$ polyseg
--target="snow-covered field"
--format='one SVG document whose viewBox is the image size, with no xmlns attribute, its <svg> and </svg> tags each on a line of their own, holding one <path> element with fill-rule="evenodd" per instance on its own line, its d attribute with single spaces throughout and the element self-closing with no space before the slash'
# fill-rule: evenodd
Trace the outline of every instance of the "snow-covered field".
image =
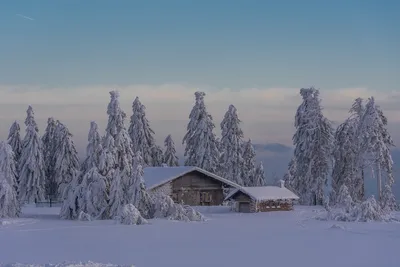
<svg viewBox="0 0 400 267">
<path fill-rule="evenodd" d="M 400 267 L 400 223 L 348 223 L 319 221 L 311 218 L 316 214 L 314 208 L 298 207 L 293 212 L 278 212 L 251 214 L 230 213 L 225 207 L 199 208 L 209 219 L 205 222 L 179 222 L 164 220 L 151 220 L 151 224 L 138 226 L 119 225 L 111 221 L 95 221 L 91 222 L 67 221 L 58 219 L 58 208 L 46 208 L 24 207 L 22 219 L 0 221 L 0 263 L 8 263 L 36 264 L 89 261 L 125 265 L 133 265 L 137 267 L 172 267 L 223 266 L 258 267 L 270 266 L 283 267 Z M 93 264 L 86 266 L 101 266 Z"/>
</svg>

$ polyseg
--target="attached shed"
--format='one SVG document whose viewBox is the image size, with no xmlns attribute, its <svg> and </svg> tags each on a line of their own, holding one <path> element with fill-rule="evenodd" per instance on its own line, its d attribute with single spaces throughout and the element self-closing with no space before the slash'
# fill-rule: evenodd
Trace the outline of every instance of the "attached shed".
<svg viewBox="0 0 400 267">
<path fill-rule="evenodd" d="M 197 206 L 216 206 L 221 205 L 224 201 L 224 190 L 231 188 L 235 189 L 240 188 L 240 186 L 226 179 L 197 167 L 181 166 L 183 167 L 148 167 L 144 169 L 144 180 L 148 191 L 155 193 L 162 191 L 164 193 L 170 196 L 177 203 L 182 203 L 186 205 Z"/>
<path fill-rule="evenodd" d="M 288 189 L 284 187 L 272 186 L 264 186 L 262 187 L 241 187 L 232 191 L 226 198 L 225 200 L 233 200 L 235 203 L 235 210 L 238 212 L 248 213 L 253 212 L 282 211 L 282 210 L 287 211 L 293 209 L 293 201 L 300 198 Z"/>
</svg>

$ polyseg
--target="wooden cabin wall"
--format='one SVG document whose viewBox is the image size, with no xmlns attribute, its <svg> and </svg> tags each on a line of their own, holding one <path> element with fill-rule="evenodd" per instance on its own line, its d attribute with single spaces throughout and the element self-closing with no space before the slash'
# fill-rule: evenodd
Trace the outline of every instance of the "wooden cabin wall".
<svg viewBox="0 0 400 267">
<path fill-rule="evenodd" d="M 178 178 L 171 182 L 172 186 L 172 191 L 171 195 L 173 199 L 176 203 L 180 203 L 193 206 L 203 206 L 201 205 L 214 206 L 220 205 L 223 203 L 224 199 L 222 183 L 200 172 L 195 171 L 182 176 Z"/>
<path fill-rule="evenodd" d="M 293 209 L 292 201 L 288 200 L 273 201 L 269 200 L 267 201 L 258 201 L 257 204 L 257 211 L 261 212 L 276 211 L 289 211 Z"/>
</svg>

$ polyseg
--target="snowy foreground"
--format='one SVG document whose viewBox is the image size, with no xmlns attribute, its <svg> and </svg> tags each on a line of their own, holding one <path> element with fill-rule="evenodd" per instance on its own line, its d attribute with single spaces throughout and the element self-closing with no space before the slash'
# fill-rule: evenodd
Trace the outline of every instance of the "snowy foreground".
<svg viewBox="0 0 400 267">
<path fill-rule="evenodd" d="M 313 207 L 296 207 L 296 211 L 250 214 L 242 214 L 230 212 L 225 207 L 199 208 L 209 219 L 205 222 L 178 222 L 159 219 L 150 221 L 149 225 L 134 226 L 130 225 L 119 225 L 112 221 L 98 221 L 88 222 L 58 220 L 59 208 L 46 208 L 24 207 L 21 219 L 0 220 L 0 266 L 72 266 L 88 266 L 97 267 L 106 266 L 167 267 L 243 266 L 254 267 L 261 266 L 298 267 L 398 267 L 400 263 L 400 256 L 398 252 L 400 245 L 400 223 L 348 223 L 319 221 L 312 218 L 318 213 Z"/>
</svg>

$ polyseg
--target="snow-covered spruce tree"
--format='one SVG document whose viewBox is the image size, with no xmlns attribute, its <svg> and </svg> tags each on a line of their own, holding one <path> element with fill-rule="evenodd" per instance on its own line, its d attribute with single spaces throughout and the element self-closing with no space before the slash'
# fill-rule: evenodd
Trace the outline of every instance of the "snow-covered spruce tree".
<svg viewBox="0 0 400 267">
<path fill-rule="evenodd" d="M 54 170 L 55 166 L 54 157 L 58 140 L 56 136 L 57 122 L 53 117 L 49 117 L 47 121 L 47 126 L 44 134 L 41 139 L 43 144 L 43 156 L 45 165 L 46 185 L 46 196 L 57 197 L 53 195 L 57 190 L 57 185 L 55 179 L 55 175 Z"/>
<path fill-rule="evenodd" d="M 72 176 L 72 180 L 67 184 L 65 184 L 65 186 L 60 187 L 60 194 L 63 201 L 60 211 L 60 215 L 59 213 L 61 219 L 72 220 L 77 219 L 79 216 L 80 209 L 79 208 L 79 201 L 78 196 L 76 193 L 76 188 L 78 187 L 79 183 L 78 184 L 79 176 L 80 174 L 78 170 L 72 168 L 71 172 Z"/>
<path fill-rule="evenodd" d="M 133 114 L 130 119 L 129 135 L 132 141 L 132 149 L 134 153 L 140 152 L 144 161 L 145 165 L 149 166 L 153 166 L 155 160 L 153 158 L 156 151 L 153 147 L 155 146 L 154 133 L 150 126 L 149 122 L 146 117 L 145 106 L 140 102 L 139 97 L 136 97 L 132 105 Z"/>
<path fill-rule="evenodd" d="M 90 124 L 90 129 L 88 135 L 88 144 L 86 150 L 86 158 L 83 163 L 81 169 L 81 170 L 84 174 L 94 167 L 98 168 L 102 151 L 102 142 L 101 137 L 98 130 L 98 126 L 96 122 L 92 121 Z"/>
<path fill-rule="evenodd" d="M 128 202 L 133 204 L 140 212 L 144 218 L 148 219 L 154 217 L 154 202 L 150 194 L 147 192 L 145 183 L 143 177 L 144 173 L 143 168 L 144 161 L 139 151 L 134 158 L 133 170 L 134 168 L 133 174 L 131 178 L 127 192 L 128 192 Z"/>
<path fill-rule="evenodd" d="M 381 185 L 382 187 L 382 178 L 385 178 L 385 185 L 388 185 L 390 189 L 394 185 L 393 167 L 393 163 L 390 149 L 395 145 L 387 129 L 388 122 L 382 111 L 378 105 L 376 105 L 374 97 L 370 97 L 367 102 L 361 124 L 362 140 L 361 150 L 362 150 L 365 159 L 373 169 L 376 174 L 377 184 L 377 197 L 380 202 L 382 194 Z"/>
<path fill-rule="evenodd" d="M 266 184 L 265 174 L 264 170 L 263 163 L 260 161 L 259 165 L 256 168 L 254 178 L 254 182 L 253 186 L 265 186 Z"/>
<path fill-rule="evenodd" d="M 90 124 L 90 128 L 88 136 L 88 144 L 86 150 L 86 158 L 82 165 L 80 175 L 78 181 L 78 185 L 76 186 L 74 194 L 78 200 L 78 204 L 79 214 L 85 213 L 86 217 L 96 219 L 99 215 L 100 219 L 108 204 L 108 197 L 106 194 L 106 185 L 107 183 L 105 177 L 100 174 L 99 171 L 100 158 L 102 153 L 102 149 L 101 138 L 99 133 L 97 124 L 93 120 Z"/>
<path fill-rule="evenodd" d="M 17 175 L 15 163 L 15 156 L 10 145 L 5 142 L 0 142 L 0 218 L 11 218 L 18 217 L 20 213 L 20 204 L 17 198 Z"/>
<path fill-rule="evenodd" d="M 212 116 L 207 112 L 204 100 L 205 92 L 195 92 L 195 96 L 196 102 L 189 116 L 190 120 L 187 127 L 187 132 L 183 139 L 183 144 L 186 144 L 184 156 L 186 157 L 185 162 L 185 166 L 196 166 L 212 173 L 216 173 L 220 156 L 217 145 L 216 137 L 213 131 L 215 126 L 212 120 Z"/>
<path fill-rule="evenodd" d="M 243 185 L 246 186 L 255 186 L 256 182 L 255 183 L 256 163 L 256 153 L 253 145 L 251 139 L 248 140 L 248 141 L 243 144 L 243 154 L 242 156 L 244 163 L 243 162 L 242 177 Z"/>
<path fill-rule="evenodd" d="M 57 126 L 55 134 L 57 142 L 56 146 L 53 160 L 54 164 L 54 183 L 51 187 L 50 193 L 52 196 L 61 197 L 66 186 L 71 183 L 74 177 L 80 169 L 78 154 L 76 150 L 75 145 L 72 138 L 72 135 L 69 130 L 65 125 L 58 121 L 57 122 Z"/>
<path fill-rule="evenodd" d="M 230 105 L 220 125 L 221 127 L 221 144 L 220 148 L 221 156 L 221 175 L 225 178 L 240 185 L 244 185 L 243 177 L 245 169 L 244 170 L 243 147 L 243 132 L 240 126 L 241 121 L 238 117 L 237 110 L 234 105 Z"/>
<path fill-rule="evenodd" d="M 164 164 L 163 152 L 161 147 L 157 145 L 154 145 L 151 149 L 152 162 L 152 166 L 156 166 L 157 167 L 162 166 L 163 162 Z"/>
<path fill-rule="evenodd" d="M 12 149 L 10 145 L 9 145 L 5 142 L 1 141 L 0 144 L 0 172 L 10 185 L 14 187 L 15 191 L 16 190 L 18 189 L 17 185 L 17 181 L 18 173 L 16 167 L 15 154 Z"/>
<path fill-rule="evenodd" d="M 294 177 L 295 177 L 296 172 L 297 168 L 297 164 L 296 163 L 295 158 L 292 158 L 289 163 L 287 172 L 285 173 L 283 179 L 285 183 L 285 187 L 292 191 L 296 192 L 294 183 L 295 181 Z"/>
<path fill-rule="evenodd" d="M 113 175 L 111 183 L 110 190 L 109 202 L 110 210 L 109 212 L 110 218 L 114 218 L 118 216 L 122 211 L 123 208 L 127 203 L 123 185 L 121 181 L 121 177 L 119 169 L 117 167 L 117 169 L 113 171 Z"/>
<path fill-rule="evenodd" d="M 42 141 L 40 138 L 37 125 L 34 118 L 34 113 L 32 108 L 30 105 L 27 110 L 27 117 L 25 121 L 26 129 L 26 134 L 23 141 L 19 166 L 19 198 L 21 203 L 41 201 L 45 199 L 45 166 L 42 151 Z"/>
<path fill-rule="evenodd" d="M 295 146 L 294 155 L 294 159 L 296 163 L 296 170 L 293 179 L 293 185 L 294 191 L 300 196 L 300 203 L 307 205 L 315 204 L 322 205 L 324 198 L 324 191 L 327 185 L 327 180 L 330 164 L 333 141 L 333 130 L 330 122 L 323 116 L 322 109 L 320 104 L 319 91 L 313 88 L 303 88 L 299 91 L 303 99 L 302 104 L 298 107 L 295 119 L 295 125 L 296 131 L 293 137 L 293 142 Z"/>
<path fill-rule="evenodd" d="M 20 158 L 22 146 L 22 143 L 20 135 L 20 126 L 17 121 L 14 121 L 14 122 L 10 128 L 9 133 L 7 140 L 7 142 L 11 147 L 14 153 L 16 163 L 18 164 Z"/>
<path fill-rule="evenodd" d="M 119 101 L 119 95 L 118 91 L 111 91 L 110 94 L 111 99 L 108 105 L 107 113 L 109 116 L 108 123 L 106 129 L 106 134 L 103 139 L 103 145 L 102 154 L 100 158 L 99 167 L 100 174 L 106 178 L 106 184 L 105 186 L 106 190 L 105 194 L 107 201 L 109 201 L 110 191 L 113 178 L 117 169 L 119 170 L 119 174 L 124 193 L 126 192 L 132 175 L 133 157 L 132 146 L 132 142 L 125 127 L 124 122 L 126 115 L 121 109 Z M 104 211 L 102 215 L 97 217 L 99 217 L 103 219 L 110 218 L 112 219 L 109 209 L 109 202 L 108 204 L 108 209 Z M 128 203 L 127 199 L 123 199 L 122 203 Z"/>
<path fill-rule="evenodd" d="M 350 117 L 343 123 L 339 125 L 335 133 L 334 148 L 333 152 L 334 164 L 332 174 L 332 184 L 331 203 L 335 202 L 336 195 L 339 191 L 342 185 L 345 184 L 348 189 L 353 200 L 362 202 L 364 194 L 363 165 L 362 155 L 360 149 L 360 123 L 364 112 L 363 101 L 361 98 L 357 98 L 354 102 L 350 111 Z"/>
<path fill-rule="evenodd" d="M 176 151 L 175 144 L 171 136 L 172 135 L 168 135 L 165 140 L 164 143 L 165 149 L 164 156 L 163 155 L 164 162 L 162 163 L 168 164 L 166 165 L 172 167 L 176 166 L 179 166 L 179 160 L 176 154 Z"/>
</svg>

